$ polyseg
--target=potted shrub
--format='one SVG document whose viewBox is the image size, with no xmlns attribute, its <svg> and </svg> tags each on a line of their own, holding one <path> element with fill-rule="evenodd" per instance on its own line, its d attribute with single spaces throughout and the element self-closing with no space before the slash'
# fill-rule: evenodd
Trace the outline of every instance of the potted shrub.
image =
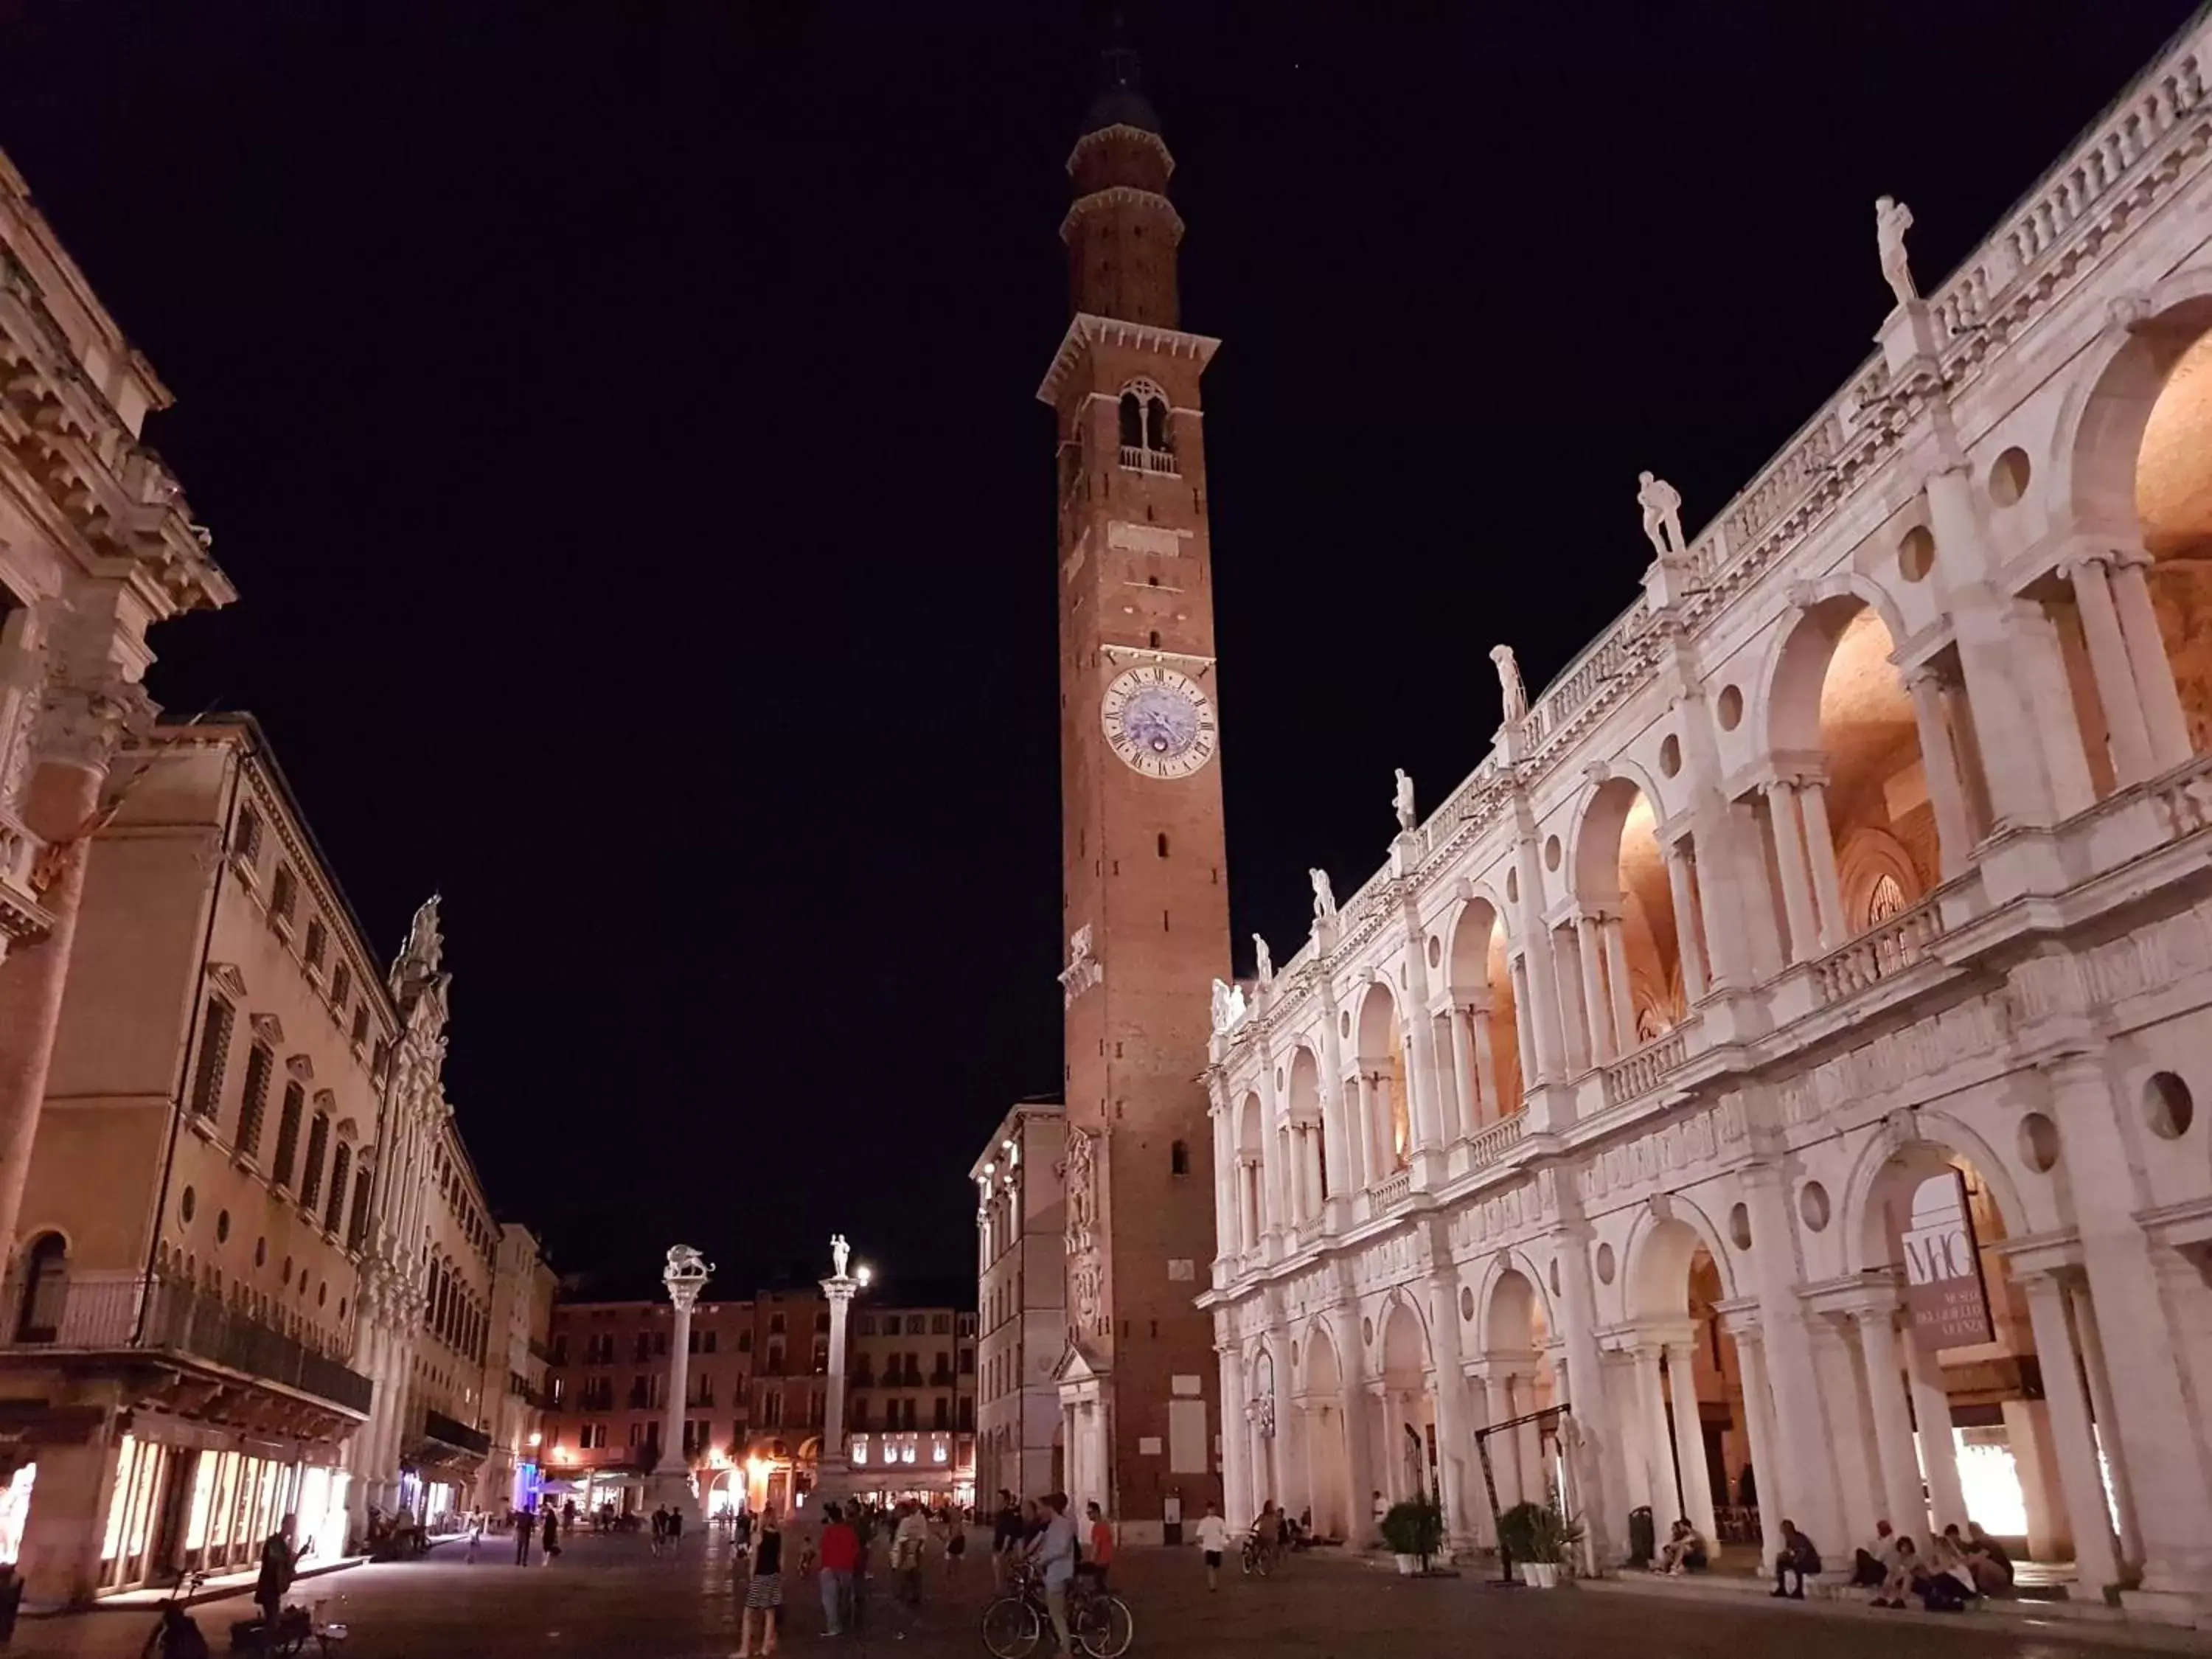
<svg viewBox="0 0 2212 1659">
<path fill-rule="evenodd" d="M 1384 1516 L 1380 1530 L 1401 1574 L 1407 1576 L 1426 1571 L 1431 1559 L 1441 1551 L 1444 1536 L 1443 1517 L 1438 1506 L 1425 1497 L 1396 1503 Z"/>
<path fill-rule="evenodd" d="M 1529 1521 L 1525 1543 L 1528 1570 L 1525 1579 L 1532 1587 L 1542 1589 L 1556 1588 L 1573 1547 L 1580 1542 L 1584 1534 L 1581 1525 L 1564 1517 L 1552 1506 L 1525 1505 L 1535 1510 Z"/>
</svg>

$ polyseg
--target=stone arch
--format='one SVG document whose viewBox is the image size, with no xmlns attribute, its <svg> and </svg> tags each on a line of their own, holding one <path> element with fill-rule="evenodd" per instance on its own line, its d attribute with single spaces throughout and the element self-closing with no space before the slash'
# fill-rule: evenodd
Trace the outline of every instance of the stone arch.
<svg viewBox="0 0 2212 1659">
<path fill-rule="evenodd" d="M 1862 1146 L 1846 1180 L 1842 1215 L 1850 1220 L 1843 1240 L 1850 1273 L 1875 1272 L 1889 1265 L 1891 1253 L 1881 1209 L 1883 1176 L 1893 1163 L 1931 1169 L 1936 1161 L 1962 1158 L 1986 1187 L 2007 1237 L 2044 1231 L 2058 1224 L 2056 1214 L 2033 1212 L 2008 1163 L 1987 1139 L 1954 1114 L 1921 1109 L 1901 1112 Z"/>
<path fill-rule="evenodd" d="M 1850 835 L 1838 852 L 1838 876 L 1846 919 L 1851 932 L 1862 932 L 1911 902 L 1918 888 L 1919 872 L 1908 849 L 1892 833 L 1864 825 Z"/>
<path fill-rule="evenodd" d="M 1304 1328 L 1299 1342 L 1301 1358 L 1297 1370 L 1296 1391 L 1302 1395 L 1332 1394 L 1342 1388 L 1343 1378 L 1336 1338 L 1326 1316 L 1316 1316 Z"/>
<path fill-rule="evenodd" d="M 1376 1310 L 1376 1371 L 1390 1384 L 1413 1386 L 1433 1370 L 1433 1350 L 1425 1316 L 1415 1297 L 1395 1289 Z"/>
<path fill-rule="evenodd" d="M 1294 1127 L 1292 1144 L 1297 1145 L 1297 1126 L 1314 1126 L 1310 1160 L 1304 1170 L 1293 1172 L 1306 1196 L 1305 1206 L 1315 1213 L 1344 1181 L 1345 1171 L 1330 1166 L 1328 1134 L 1321 1129 L 1326 1117 L 1319 1055 L 1313 1045 L 1301 1041 L 1294 1048 L 1285 1073 L 1285 1091 L 1282 1102 L 1288 1122 Z"/>
<path fill-rule="evenodd" d="M 2148 573 L 2114 572 L 2108 579 L 2117 592 L 2125 581 L 2144 584 L 2172 680 L 2181 731 L 2170 743 L 2151 732 L 2153 771 L 2177 763 L 2179 743 L 2198 754 L 2212 748 L 2212 270 L 2177 272 L 2140 297 L 2115 307 L 2116 322 L 2082 353 L 2052 434 L 2050 473 L 2057 494 L 2052 517 L 2090 550 L 2141 547 L 2153 560 Z M 2115 781 L 2103 752 L 2109 733 L 2100 692 L 2075 676 L 2075 702 L 2096 788 L 2103 791 Z M 2160 702 L 2172 716 L 2166 687 L 2144 688 L 2143 703 Z M 2118 592 L 2125 629 L 2128 597 Z"/>
<path fill-rule="evenodd" d="M 1361 992 L 1353 1030 L 1359 1097 L 1369 1115 L 1366 1145 L 1371 1145 L 1376 1155 L 1373 1166 L 1365 1170 L 1366 1185 L 1374 1186 L 1408 1163 L 1413 1145 L 1404 1042 L 1406 1025 L 1395 987 L 1379 970 Z"/>
<path fill-rule="evenodd" d="M 1543 1277 L 1522 1253 L 1509 1250 L 1494 1256 L 1476 1298 L 1479 1318 L 1476 1348 L 1484 1354 L 1520 1354 L 1540 1352 L 1556 1329 Z"/>
<path fill-rule="evenodd" d="M 1470 1129 L 1520 1109 L 1523 1088 L 1519 1060 L 1519 1013 L 1514 993 L 1505 911 L 1488 893 L 1470 884 L 1446 928 L 1445 981 L 1453 1006 L 1453 1039 L 1448 1048 L 1456 1094 Z M 1457 1073 L 1463 1063 L 1474 1079 L 1472 1091 L 1462 1085 Z"/>
<path fill-rule="evenodd" d="M 1775 636 L 1760 682 L 1763 690 L 1758 712 L 1764 720 L 1770 753 L 1803 752 L 1820 747 L 1820 715 L 1821 690 L 1840 634 L 1863 610 L 1873 613 L 1893 646 L 1909 636 L 1911 631 L 1893 597 L 1880 583 L 1861 573 L 1838 573 L 1820 581 L 1793 584 L 1790 594 L 1795 611 Z"/>
<path fill-rule="evenodd" d="M 1571 945 L 1579 969 L 1568 1000 L 1595 1030 L 1597 1058 L 1625 1054 L 1676 1025 L 1687 1012 L 1674 892 L 1656 832 L 1665 805 L 1655 781 L 1633 763 L 1613 763 L 1607 767 L 1573 823 L 1569 884 L 1581 917 Z"/>
</svg>

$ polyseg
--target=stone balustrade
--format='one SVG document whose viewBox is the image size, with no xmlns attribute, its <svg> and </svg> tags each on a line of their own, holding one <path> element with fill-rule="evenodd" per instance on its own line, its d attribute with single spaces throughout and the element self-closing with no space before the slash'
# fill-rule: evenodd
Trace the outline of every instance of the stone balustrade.
<svg viewBox="0 0 2212 1659">
<path fill-rule="evenodd" d="M 1688 1058 L 1686 1024 L 1680 1024 L 1646 1043 L 1606 1069 L 1603 1097 L 1607 1108 L 1652 1093 L 1667 1076 L 1681 1066 Z"/>
</svg>

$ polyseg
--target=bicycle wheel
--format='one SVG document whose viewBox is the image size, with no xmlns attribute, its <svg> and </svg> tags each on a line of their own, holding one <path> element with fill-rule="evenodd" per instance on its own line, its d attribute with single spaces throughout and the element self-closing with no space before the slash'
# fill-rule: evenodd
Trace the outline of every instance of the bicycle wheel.
<svg viewBox="0 0 2212 1659">
<path fill-rule="evenodd" d="M 1129 1649 L 1133 1638 L 1133 1618 L 1127 1606 L 1116 1594 L 1103 1593 L 1090 1599 L 1079 1626 L 1070 1632 L 1078 1644 L 1091 1659 L 1118 1659 Z"/>
<path fill-rule="evenodd" d="M 1240 1555 L 1240 1564 L 1243 1572 L 1249 1576 L 1255 1572 L 1257 1550 L 1254 1542 L 1249 1540 L 1243 1546 Z"/>
<path fill-rule="evenodd" d="M 1024 1597 L 1009 1595 L 998 1598 L 987 1606 L 981 1620 L 981 1636 L 986 1650 L 996 1659 L 1024 1659 L 1036 1649 L 1042 1638 L 1042 1622 L 1034 1607 Z"/>
</svg>

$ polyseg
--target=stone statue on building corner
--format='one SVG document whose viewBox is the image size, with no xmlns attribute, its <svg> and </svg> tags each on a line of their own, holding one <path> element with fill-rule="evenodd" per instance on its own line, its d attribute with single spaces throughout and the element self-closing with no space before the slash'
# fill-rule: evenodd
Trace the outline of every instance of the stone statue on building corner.
<svg viewBox="0 0 2212 1659">
<path fill-rule="evenodd" d="M 1309 872 L 1314 895 L 1313 914 L 1316 921 L 1334 919 L 1337 914 L 1337 907 L 1328 872 L 1324 869 L 1312 868 Z"/>
<path fill-rule="evenodd" d="M 1875 204 L 1877 242 L 1881 271 L 1900 307 L 1915 303 L 1919 298 L 1911 272 L 1905 238 L 1915 222 L 1908 206 L 1885 194 Z"/>
<path fill-rule="evenodd" d="M 1492 649 L 1490 655 L 1499 677 L 1504 723 L 1512 724 L 1524 718 L 1528 712 L 1527 695 L 1513 649 L 1510 646 L 1500 644 Z"/>
<path fill-rule="evenodd" d="M 830 1244 L 835 1277 L 841 1279 L 847 1277 L 849 1257 L 849 1245 L 846 1237 L 842 1234 L 833 1235 Z"/>
<path fill-rule="evenodd" d="M 1255 948 L 1256 974 L 1258 983 L 1263 988 L 1273 987 L 1274 970 L 1270 947 L 1263 936 L 1256 933 L 1252 935 Z"/>
<path fill-rule="evenodd" d="M 1654 547 L 1655 556 L 1662 560 L 1680 555 L 1686 550 L 1680 518 L 1681 495 L 1672 486 L 1647 470 L 1639 473 L 1638 502 L 1642 508 L 1643 530 Z"/>
<path fill-rule="evenodd" d="M 1226 1031 L 1237 1023 L 1244 1011 L 1242 990 L 1217 978 L 1211 982 L 1211 1003 L 1212 1029 L 1216 1034 Z"/>
<path fill-rule="evenodd" d="M 1407 773 L 1402 768 L 1395 769 L 1395 785 L 1394 806 L 1401 832 L 1410 833 L 1416 829 L 1418 823 L 1413 782 Z"/>
</svg>

